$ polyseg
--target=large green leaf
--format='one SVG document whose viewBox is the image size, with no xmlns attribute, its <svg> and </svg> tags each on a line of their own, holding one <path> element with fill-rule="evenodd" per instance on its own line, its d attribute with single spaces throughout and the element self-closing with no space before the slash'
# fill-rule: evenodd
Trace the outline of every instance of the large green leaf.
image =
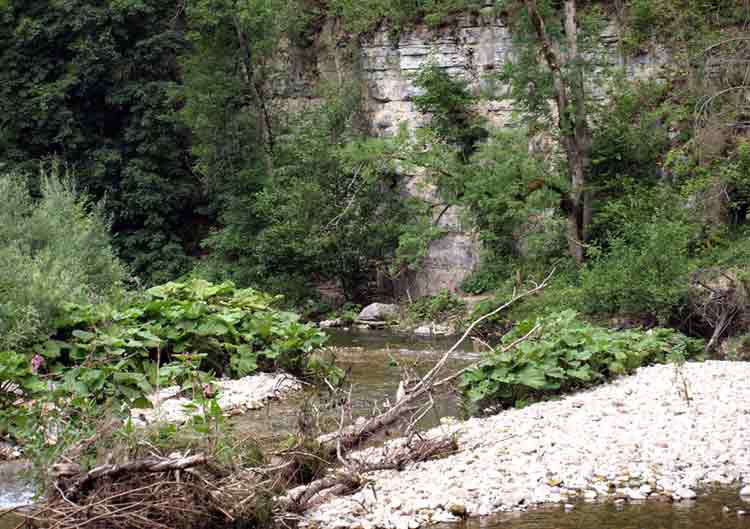
<svg viewBox="0 0 750 529">
<path fill-rule="evenodd" d="M 519 383 L 534 389 L 543 389 L 547 384 L 547 382 L 544 370 L 538 367 L 531 365 L 527 365 L 516 374 L 516 378 Z"/>
</svg>

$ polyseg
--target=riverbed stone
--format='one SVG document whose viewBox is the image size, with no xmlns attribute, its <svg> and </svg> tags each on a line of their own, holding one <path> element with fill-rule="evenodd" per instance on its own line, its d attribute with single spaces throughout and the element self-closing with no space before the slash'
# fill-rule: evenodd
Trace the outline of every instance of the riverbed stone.
<svg viewBox="0 0 750 529">
<path fill-rule="evenodd" d="M 413 330 L 414 334 L 418 336 L 426 337 L 437 336 L 447 336 L 453 334 L 453 329 L 447 325 L 431 324 L 426 324 L 418 327 Z"/>
<path fill-rule="evenodd" d="M 680 368 L 691 390 L 691 402 L 683 414 L 673 414 L 680 392 L 674 381 L 674 366 L 665 365 L 640 368 L 631 376 L 621 377 L 608 384 L 556 400 L 537 403 L 521 409 L 510 409 L 492 416 L 465 421 L 447 420 L 424 436 L 455 435 L 460 449 L 450 456 L 408 467 L 400 472 L 378 472 L 368 475 L 379 501 L 393 516 L 408 516 L 422 525 L 427 523 L 419 498 L 437 498 L 443 506 L 458 502 L 466 508 L 465 516 L 507 511 L 521 511 L 541 503 L 573 504 L 572 497 L 618 501 L 636 500 L 661 501 L 694 499 L 696 489 L 722 480 L 750 484 L 750 386 L 745 382 L 750 376 L 750 363 L 712 362 L 688 363 Z M 364 490 L 352 496 L 330 500 L 307 513 L 305 523 L 329 529 L 325 521 L 332 510 L 346 511 L 366 499 Z M 457 518 L 446 508 L 435 506 L 429 523 Z M 377 523 L 377 515 L 365 513 L 356 517 L 380 527 L 393 527 Z M 373 448 L 363 452 L 372 458 L 382 450 Z M 613 402 L 622 402 L 624 406 L 613 406 Z"/>
<path fill-rule="evenodd" d="M 673 495 L 673 499 L 684 500 L 691 500 L 696 498 L 697 494 L 692 490 L 685 487 L 683 487 L 676 490 Z"/>
<path fill-rule="evenodd" d="M 279 373 L 260 373 L 233 380 L 223 379 L 214 382 L 213 387 L 206 387 L 203 391 L 210 391 L 217 395 L 217 403 L 224 414 L 235 415 L 249 410 L 262 408 L 268 400 L 279 399 L 302 388 L 301 382 L 289 374 L 281 372 Z M 139 426 L 161 422 L 178 424 L 186 421 L 193 415 L 200 412 L 200 406 L 196 406 L 192 400 L 186 397 L 180 396 L 181 388 L 177 386 L 169 386 L 149 396 L 153 407 L 148 409 L 131 409 L 133 423 Z"/>
<path fill-rule="evenodd" d="M 397 304 L 373 303 L 363 308 L 355 320 L 358 322 L 363 322 L 369 324 L 373 322 L 385 322 L 398 320 L 399 316 L 399 308 Z"/>
<path fill-rule="evenodd" d="M 446 507 L 448 511 L 454 516 L 458 517 L 462 517 L 466 515 L 467 509 L 464 503 L 456 502 L 450 502 Z"/>
</svg>

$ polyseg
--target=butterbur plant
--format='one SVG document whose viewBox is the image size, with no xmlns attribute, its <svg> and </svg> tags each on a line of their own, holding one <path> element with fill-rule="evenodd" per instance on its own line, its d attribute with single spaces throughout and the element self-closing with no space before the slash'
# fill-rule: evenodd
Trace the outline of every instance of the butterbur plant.
<svg viewBox="0 0 750 529">
<path fill-rule="evenodd" d="M 196 383 L 196 373 L 235 376 L 243 376 L 259 371 L 286 370 L 298 376 L 337 383 L 342 373 L 320 350 L 326 344 L 327 336 L 311 325 L 300 323 L 298 315 L 273 308 L 279 298 L 251 289 L 238 289 L 230 282 L 215 284 L 199 279 L 190 279 L 183 282 L 172 282 L 149 289 L 129 305 L 114 311 L 100 311 L 90 306 L 67 305 L 67 314 L 58 320 L 59 328 L 54 337 L 37 345 L 35 351 L 52 372 L 65 368 L 64 384 L 73 391 L 126 400 L 139 400 L 156 386 L 156 364 L 159 363 L 159 383 Z"/>
<path fill-rule="evenodd" d="M 613 376 L 628 373 L 645 364 L 681 360 L 699 356 L 703 351 L 703 341 L 687 337 L 669 329 L 631 330 L 617 331 L 594 325 L 579 319 L 575 311 L 567 310 L 546 316 L 521 322 L 502 338 L 502 345 L 506 346 L 520 339 L 536 328 L 527 339 L 518 343 L 516 347 L 506 351 L 501 348 L 489 352 L 477 367 L 466 373 L 462 381 L 463 389 L 471 401 L 511 405 L 516 401 L 533 399 L 601 382 Z"/>
</svg>

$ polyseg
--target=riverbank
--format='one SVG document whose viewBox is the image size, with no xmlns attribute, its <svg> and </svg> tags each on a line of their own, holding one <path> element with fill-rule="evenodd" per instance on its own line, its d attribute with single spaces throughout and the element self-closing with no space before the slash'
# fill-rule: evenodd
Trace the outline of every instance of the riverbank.
<svg viewBox="0 0 750 529">
<path fill-rule="evenodd" d="M 371 475 L 372 485 L 353 496 L 334 499 L 307 513 L 306 524 L 325 528 L 362 528 L 377 527 L 411 529 L 431 523 L 457 520 L 462 516 L 480 516 L 523 509 L 547 503 L 573 503 L 578 499 L 624 501 L 662 500 L 679 501 L 693 499 L 697 488 L 708 484 L 750 483 L 750 363 L 710 361 L 677 367 L 668 365 L 650 366 L 598 388 L 566 397 L 463 422 L 446 420 L 427 435 L 456 434 L 460 448 L 456 454 L 444 459 L 417 464 L 404 471 L 385 471 Z M 371 451 L 361 453 L 359 457 L 375 457 Z"/>
</svg>

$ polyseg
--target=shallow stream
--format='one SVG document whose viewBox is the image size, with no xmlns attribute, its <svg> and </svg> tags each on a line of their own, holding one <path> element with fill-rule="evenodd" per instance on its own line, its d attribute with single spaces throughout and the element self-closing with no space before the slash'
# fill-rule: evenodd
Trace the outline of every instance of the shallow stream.
<svg viewBox="0 0 750 529">
<path fill-rule="evenodd" d="M 695 502 L 674 504 L 649 501 L 640 504 L 580 503 L 570 512 L 563 512 L 562 507 L 556 506 L 513 515 L 493 516 L 452 525 L 450 529 L 703 529 L 750 529 L 750 516 L 738 517 L 735 512 L 740 509 L 750 510 L 750 504 L 743 505 L 738 497 L 737 488 L 704 491 Z M 452 339 L 425 340 L 383 332 L 332 332 L 332 344 L 337 347 L 337 362 L 349 372 L 349 380 L 352 384 L 352 415 L 364 415 L 388 405 L 388 400 L 393 401 L 400 379 L 400 367 L 410 366 L 419 374 L 428 370 L 453 343 Z M 286 402 L 273 403 L 264 409 L 235 418 L 238 429 L 264 440 L 296 430 L 299 404 L 304 401 L 319 410 L 321 416 L 333 420 L 340 411 L 329 407 L 326 397 L 307 392 Z M 23 465 L 14 463 L 0 466 L 0 511 L 30 502 L 33 495 L 29 486 L 23 479 Z M 436 424 L 441 416 L 462 415 L 461 407 L 455 398 L 445 397 L 436 402 L 435 411 L 424 418 L 422 425 L 426 427 Z M 470 342 L 458 352 L 450 367 L 456 368 L 475 360 L 478 356 Z M 19 522 L 11 516 L 0 517 L 0 529 L 12 529 Z M 725 506 L 731 510 L 724 513 Z"/>
</svg>

